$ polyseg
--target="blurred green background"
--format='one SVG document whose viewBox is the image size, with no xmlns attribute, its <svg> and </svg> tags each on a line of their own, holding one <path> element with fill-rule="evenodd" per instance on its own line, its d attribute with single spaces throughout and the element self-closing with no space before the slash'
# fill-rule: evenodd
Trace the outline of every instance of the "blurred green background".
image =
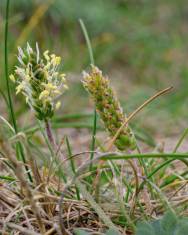
<svg viewBox="0 0 188 235">
<path fill-rule="evenodd" d="M 109 76 L 128 114 L 139 106 L 146 99 L 161 89 L 171 86 L 175 87 L 170 94 L 160 98 L 145 109 L 133 122 L 135 126 L 152 130 L 159 134 L 179 133 L 187 126 L 188 114 L 187 110 L 188 102 L 188 8 L 187 0 L 97 0 L 93 1 L 85 0 L 45 0 L 10 0 L 9 61 L 9 70 L 11 71 L 16 62 L 16 46 L 24 46 L 28 40 L 34 47 L 36 40 L 42 50 L 48 49 L 63 57 L 63 69 L 67 74 L 70 90 L 63 97 L 65 106 L 60 110 L 59 115 L 64 113 L 88 111 L 92 110 L 92 103 L 88 100 L 87 95 L 80 82 L 82 71 L 88 68 L 90 63 L 86 44 L 78 21 L 79 17 L 84 21 L 91 39 L 96 64 Z M 0 48 L 0 75 L 1 79 L 0 90 L 4 92 L 4 47 L 3 43 L 6 0 L 1 0 L 0 30 L 1 43 Z M 18 119 L 28 109 L 18 95 L 14 101 Z M 3 110 L 3 101 L 1 97 L 1 104 Z"/>
</svg>

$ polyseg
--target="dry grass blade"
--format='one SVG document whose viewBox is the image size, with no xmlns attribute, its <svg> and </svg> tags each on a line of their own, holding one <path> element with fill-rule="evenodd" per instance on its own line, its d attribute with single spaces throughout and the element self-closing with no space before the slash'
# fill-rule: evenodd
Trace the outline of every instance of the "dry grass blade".
<svg viewBox="0 0 188 235">
<path fill-rule="evenodd" d="M 38 207 L 36 200 L 35 202 L 34 196 L 30 188 L 26 179 L 25 178 L 22 163 L 17 160 L 12 153 L 8 153 L 10 154 L 7 154 L 7 158 L 9 159 L 12 164 L 14 168 L 14 172 L 16 176 L 20 182 L 21 190 L 22 188 L 25 197 L 26 197 L 30 204 L 32 208 L 33 212 L 34 213 L 40 230 L 41 234 L 44 234 L 45 232 L 45 228 L 43 223 L 41 219 L 40 210 L 39 205 Z"/>
<path fill-rule="evenodd" d="M 107 151 L 111 151 L 110 150 L 112 147 L 115 141 L 121 132 L 122 130 L 135 115 L 139 112 L 146 106 L 150 103 L 155 99 L 164 94 L 165 94 L 171 90 L 172 90 L 173 87 L 169 87 L 157 93 L 153 96 L 147 100 L 132 113 L 130 114 L 123 124 L 118 130 L 112 139 L 107 146 Z"/>
<path fill-rule="evenodd" d="M 20 231 L 21 232 L 26 235 L 40 235 L 40 234 L 30 230 L 27 228 L 25 228 L 16 224 L 12 223 L 8 223 L 6 224 L 9 228 Z"/>
</svg>

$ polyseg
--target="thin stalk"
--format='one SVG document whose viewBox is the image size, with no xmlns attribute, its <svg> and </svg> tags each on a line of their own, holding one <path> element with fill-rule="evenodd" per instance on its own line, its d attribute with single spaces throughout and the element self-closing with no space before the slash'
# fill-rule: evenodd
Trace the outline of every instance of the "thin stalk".
<svg viewBox="0 0 188 235">
<path fill-rule="evenodd" d="M 153 153 L 135 154 L 121 154 L 117 152 L 112 152 L 104 153 L 96 152 L 98 156 L 91 160 L 86 161 L 79 169 L 79 173 L 81 170 L 81 172 L 90 165 L 91 161 L 94 164 L 101 160 L 105 161 L 110 160 L 125 160 L 139 158 L 148 158 L 146 159 L 153 158 L 171 158 L 171 160 L 175 160 L 179 159 L 181 161 L 187 166 L 187 162 L 185 158 L 188 158 L 188 153 Z M 78 170 L 77 171 L 78 173 Z"/>
<path fill-rule="evenodd" d="M 14 172 L 18 180 L 19 180 L 20 186 L 22 190 L 23 196 L 26 197 L 29 202 L 31 206 L 31 208 L 35 216 L 41 235 L 44 235 L 46 231 L 45 228 L 45 227 L 41 218 L 41 209 L 39 205 L 38 206 L 38 202 L 34 196 L 32 189 L 31 188 L 26 178 L 25 180 L 25 173 L 24 175 L 23 165 L 11 154 L 7 154 L 7 157 L 11 163 L 14 169 Z"/>
<path fill-rule="evenodd" d="M 4 63 L 5 69 L 5 77 L 7 90 L 8 100 L 8 107 L 11 119 L 12 119 L 13 126 L 16 134 L 18 133 L 18 130 L 15 116 L 12 102 L 10 88 L 9 80 L 8 63 L 8 36 L 9 18 L 9 10 L 10 2 L 11 1 L 7 0 L 6 7 L 6 12 L 5 29 L 5 34 L 4 47 L 5 45 L 4 51 L 5 65 Z M 25 164 L 26 163 L 23 148 L 20 142 L 18 142 L 16 146 L 16 147 L 17 156 L 18 160 L 20 155 L 22 160 Z M 28 175 L 30 182 L 33 182 L 32 177 L 27 166 L 25 165 L 25 169 Z"/>
<path fill-rule="evenodd" d="M 61 117 L 54 117 L 52 120 L 52 122 L 59 122 L 72 120 L 76 120 L 79 119 L 77 120 L 81 119 L 90 118 L 94 115 L 91 113 L 69 113 L 70 114 L 65 114 Z"/>
<path fill-rule="evenodd" d="M 151 153 L 133 154 L 127 154 L 111 153 L 107 153 L 105 154 L 101 154 L 100 159 L 105 160 L 119 160 L 124 159 L 145 158 L 168 158 L 168 157 L 172 159 L 180 159 L 188 158 L 188 153 Z"/>
<path fill-rule="evenodd" d="M 116 169 L 114 169 L 116 168 L 115 164 L 114 164 L 110 166 L 112 171 L 113 177 L 115 179 L 117 179 L 114 181 L 112 181 L 112 183 L 114 186 L 114 191 L 118 201 L 120 210 L 121 210 L 121 212 L 128 224 L 133 230 L 134 231 L 136 227 L 135 226 L 132 220 L 131 219 L 129 214 L 127 213 L 123 197 L 123 194 L 122 196 L 118 189 L 117 177 L 116 173 Z M 106 177 L 110 178 L 108 176 Z M 111 181 L 109 179 L 107 180 Z M 113 167 L 115 166 L 115 168 Z"/>
<path fill-rule="evenodd" d="M 167 178 L 160 186 L 160 188 L 163 188 L 168 185 L 172 183 L 177 179 L 179 179 L 179 176 L 177 175 L 172 175 L 172 177 Z M 179 175 L 182 177 L 186 176 L 188 173 L 188 171 L 186 171 L 181 174 Z"/>
<path fill-rule="evenodd" d="M 66 142 L 69 158 L 70 158 L 71 168 L 74 174 L 76 174 L 75 163 L 74 165 L 74 160 L 75 159 L 71 158 L 72 154 L 72 152 L 68 137 L 66 137 Z M 76 186 L 76 191 L 77 199 L 80 200 L 80 195 L 79 190 Z"/>
<path fill-rule="evenodd" d="M 81 26 L 83 33 L 87 44 L 90 60 L 91 64 L 95 65 L 94 64 L 94 59 L 93 52 L 90 39 L 85 25 L 82 19 L 79 19 L 79 22 Z"/>
<path fill-rule="evenodd" d="M 151 180 L 146 179 L 146 180 L 150 185 L 151 183 L 151 185 L 157 193 L 159 196 L 160 201 L 161 199 L 161 203 L 164 203 L 162 204 L 168 208 L 166 209 L 168 209 L 172 212 L 174 213 L 174 211 L 169 202 L 168 201 L 168 200 L 164 194 L 163 194 L 161 190 L 157 185 L 150 181 Z"/>
<path fill-rule="evenodd" d="M 178 149 L 185 138 L 188 134 L 188 128 L 186 128 L 183 133 L 179 140 L 178 141 L 173 151 L 174 153 L 177 152 Z"/>
<path fill-rule="evenodd" d="M 51 128 L 50 124 L 48 120 L 43 121 L 45 122 L 46 133 L 50 143 L 51 144 L 54 149 L 56 145 L 55 143 L 51 129 Z"/>
<path fill-rule="evenodd" d="M 46 120 L 45 123 L 45 131 L 44 131 L 42 126 L 41 125 L 40 121 L 38 121 L 38 124 L 41 132 L 50 151 L 52 157 L 51 162 L 49 167 L 49 171 L 47 179 L 47 182 L 49 182 L 51 170 L 52 170 L 53 162 L 53 160 L 55 160 L 57 164 L 57 154 L 54 152 L 58 152 L 56 150 L 57 147 L 55 143 L 55 140 L 54 140 L 51 128 L 51 126 L 48 120 Z M 65 174 L 61 172 L 61 174 L 60 174 L 66 184 L 67 180 Z M 45 132 L 46 130 L 46 134 Z M 59 171 L 60 173 L 60 170 Z"/>
<path fill-rule="evenodd" d="M 79 21 L 79 22 L 81 26 L 83 32 L 87 45 L 90 59 L 90 63 L 93 65 L 95 64 L 94 59 L 93 52 L 90 39 L 86 28 L 84 23 L 81 18 Z M 94 152 L 95 148 L 96 136 L 97 124 L 97 115 L 96 108 L 94 108 L 93 120 L 93 124 L 92 137 L 91 148 L 90 150 L 92 151 L 90 155 L 90 159 L 92 160 L 94 156 L 93 150 Z M 90 170 L 92 171 L 92 163 L 90 166 Z"/>
<path fill-rule="evenodd" d="M 14 178 L 13 177 L 0 175 L 0 179 L 12 182 L 17 180 Z"/>
<path fill-rule="evenodd" d="M 22 145 L 19 141 L 16 145 L 16 154 L 19 161 L 20 159 L 23 161 L 24 165 L 26 171 L 30 182 L 33 182 L 32 175 L 31 177 L 30 171 L 27 165 L 26 166 L 26 161 L 24 153 L 24 150 Z M 21 155 L 21 158 L 20 157 Z"/>
<path fill-rule="evenodd" d="M 169 87 L 165 89 L 158 92 L 153 96 L 148 99 L 133 112 L 127 117 L 125 121 L 122 125 L 118 130 L 114 136 L 110 141 L 107 146 L 107 150 L 109 151 L 112 147 L 117 138 L 123 129 L 129 122 L 131 120 L 144 108 L 154 100 L 160 96 L 164 94 L 165 94 L 170 91 L 173 87 Z"/>
<path fill-rule="evenodd" d="M 138 159 L 140 164 L 143 168 L 143 172 L 141 172 L 141 175 L 145 174 L 145 177 L 149 178 L 148 177 L 148 172 L 146 164 L 144 159 L 142 158 L 140 159 Z M 154 193 L 150 184 L 148 184 L 148 187 L 151 193 L 151 198 L 154 198 Z M 144 198 L 145 196 L 150 197 L 147 191 L 148 190 L 144 188 L 143 190 L 145 195 Z M 141 154 L 141 151 L 138 145 L 138 142 L 136 145 L 138 153 Z M 154 183 L 152 178 L 151 177 L 151 181 Z M 148 202 L 149 203 L 150 203 L 150 199 Z M 147 201 L 147 199 L 145 200 Z"/>
<path fill-rule="evenodd" d="M 5 68 L 5 75 L 7 91 L 9 108 L 10 115 L 12 120 L 15 131 L 17 133 L 18 130 L 17 129 L 16 119 L 14 113 L 12 101 L 11 96 L 9 80 L 8 65 L 8 34 L 9 18 L 9 2 L 11 1 L 7 0 L 6 8 L 6 12 L 5 29 L 5 37 L 4 44 L 5 48 L 4 48 Z"/>
</svg>

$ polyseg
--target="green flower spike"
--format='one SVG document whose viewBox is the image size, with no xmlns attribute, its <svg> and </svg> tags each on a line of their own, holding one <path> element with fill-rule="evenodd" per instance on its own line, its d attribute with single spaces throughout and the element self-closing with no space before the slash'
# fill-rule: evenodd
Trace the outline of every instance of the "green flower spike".
<svg viewBox="0 0 188 235">
<path fill-rule="evenodd" d="M 65 74 L 59 74 L 58 69 L 62 59 L 54 54 L 49 55 L 49 51 L 45 51 L 41 56 L 39 52 L 38 44 L 36 44 L 36 48 L 35 52 L 27 42 L 27 48 L 23 50 L 19 46 L 18 51 L 18 56 L 19 66 L 16 66 L 14 73 L 10 75 L 10 79 L 16 84 L 16 94 L 21 93 L 26 97 L 26 101 L 29 105 L 36 113 L 36 117 L 40 120 L 46 120 L 52 117 L 55 109 L 57 109 L 61 106 L 61 102 L 57 98 L 68 88 L 66 84 Z"/>
<path fill-rule="evenodd" d="M 94 101 L 98 112 L 103 122 L 111 137 L 115 136 L 118 130 L 122 125 L 125 122 L 126 118 L 121 107 L 119 102 L 116 97 L 114 92 L 110 86 L 107 78 L 103 76 L 101 71 L 96 67 L 92 65 L 91 71 L 89 74 L 85 72 L 83 74 L 83 84 L 86 89 L 89 93 Z M 135 138 L 130 128 L 126 125 L 120 133 L 116 140 L 114 144 L 115 144 L 118 149 L 122 151 L 127 149 L 131 149 L 131 150 L 135 149 L 136 145 Z"/>
</svg>

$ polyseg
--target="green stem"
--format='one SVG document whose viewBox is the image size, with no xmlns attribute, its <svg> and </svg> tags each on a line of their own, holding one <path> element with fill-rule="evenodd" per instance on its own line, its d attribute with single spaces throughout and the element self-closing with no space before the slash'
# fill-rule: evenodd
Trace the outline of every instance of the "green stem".
<svg viewBox="0 0 188 235">
<path fill-rule="evenodd" d="M 101 155 L 100 159 L 103 160 L 119 160 L 124 159 L 145 158 L 166 158 L 170 157 L 174 159 L 180 159 L 188 158 L 188 153 L 151 153 L 135 154 L 124 154 L 112 153 L 109 153 Z"/>
<path fill-rule="evenodd" d="M 91 64 L 95 65 L 94 64 L 94 59 L 93 52 L 90 39 L 88 35 L 88 33 L 84 23 L 82 19 L 79 19 L 79 22 L 81 26 L 83 32 L 87 45 L 89 53 L 90 60 Z"/>
<path fill-rule="evenodd" d="M 0 175 L 0 179 L 12 182 L 17 180 L 14 178 L 13 177 Z"/>
<path fill-rule="evenodd" d="M 10 90 L 9 80 L 8 65 L 8 34 L 9 18 L 9 0 L 7 0 L 6 8 L 6 12 L 5 29 L 5 40 L 4 42 L 5 46 L 4 50 L 5 62 L 5 71 L 6 85 L 7 89 L 8 97 L 9 110 L 10 114 L 13 124 L 16 134 L 17 132 L 17 128 L 16 119 L 14 113 L 12 102 Z"/>
<path fill-rule="evenodd" d="M 183 133 L 179 140 L 178 141 L 173 151 L 174 153 L 177 152 L 178 149 L 185 138 L 188 134 L 188 128 L 186 128 Z"/>
<path fill-rule="evenodd" d="M 43 121 L 45 122 L 46 133 L 50 143 L 55 150 L 55 148 L 56 146 L 54 138 L 53 139 L 53 134 L 52 133 L 50 124 L 48 120 Z"/>
<path fill-rule="evenodd" d="M 85 39 L 87 44 L 90 60 L 91 64 L 93 65 L 95 64 L 94 59 L 93 52 L 90 39 L 86 28 L 84 23 L 81 19 L 79 20 Z M 93 153 L 95 149 L 96 136 L 97 124 L 97 115 L 96 108 L 94 108 L 93 121 L 92 139 L 91 146 L 91 150 L 90 148 L 91 152 L 90 159 L 92 160 L 94 156 L 94 153 Z M 92 171 L 92 163 L 90 166 L 90 170 Z"/>
<path fill-rule="evenodd" d="M 72 150 L 70 145 L 68 137 L 66 135 L 66 142 L 68 153 L 70 160 L 72 172 L 75 174 L 76 172 L 75 164 L 74 163 L 74 159 L 70 157 L 72 156 Z M 80 200 L 80 195 L 79 190 L 76 186 L 76 191 L 77 199 Z"/>
<path fill-rule="evenodd" d="M 15 132 L 17 135 L 18 131 L 16 120 L 14 113 L 14 111 L 11 96 L 9 80 L 8 63 L 8 36 L 9 18 L 9 0 L 7 0 L 6 8 L 6 12 L 5 29 L 5 38 L 4 43 L 5 49 L 4 47 L 5 67 L 5 77 L 7 90 L 8 100 L 8 106 L 10 114 Z M 19 142 L 16 147 L 17 151 L 17 155 L 19 160 L 19 155 L 21 155 L 22 160 L 25 164 L 26 162 L 23 150 L 23 148 L 20 142 Z M 25 168 L 26 170 L 30 181 L 32 182 L 32 178 L 30 174 L 29 170 L 27 166 L 25 166 Z"/>
</svg>

